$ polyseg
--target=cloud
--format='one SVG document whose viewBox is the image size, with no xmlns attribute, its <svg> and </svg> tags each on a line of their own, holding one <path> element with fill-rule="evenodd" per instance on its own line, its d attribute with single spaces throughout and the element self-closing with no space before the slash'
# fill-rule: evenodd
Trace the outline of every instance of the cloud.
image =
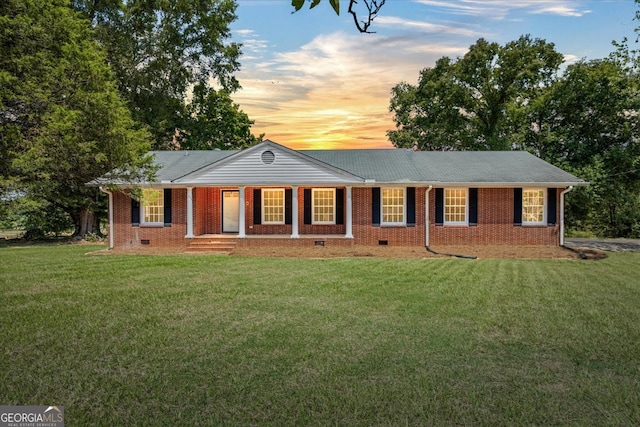
<svg viewBox="0 0 640 427">
<path fill-rule="evenodd" d="M 243 88 L 232 97 L 255 122 L 253 134 L 266 132 L 268 138 L 297 148 L 362 147 L 391 147 L 385 132 L 395 126 L 388 110 L 392 87 L 403 81 L 417 82 L 420 70 L 433 64 L 442 56 L 455 56 L 464 54 L 468 48 L 467 43 L 455 44 L 431 42 L 419 34 L 391 37 L 377 36 L 373 38 L 340 32 L 316 36 L 308 43 L 295 50 L 284 52 L 273 52 L 269 61 L 253 62 L 237 75 Z"/>
<path fill-rule="evenodd" d="M 238 37 L 241 44 L 244 56 L 243 57 L 244 60 L 261 58 L 267 51 L 269 47 L 269 42 L 266 40 L 259 37 L 254 30 L 248 29 L 240 29 L 234 30 L 234 34 Z"/>
<path fill-rule="evenodd" d="M 564 63 L 565 67 L 567 65 L 573 64 L 581 60 L 581 58 L 576 55 L 571 54 L 567 54 L 563 56 Z"/>
<path fill-rule="evenodd" d="M 590 10 L 579 7 L 579 3 L 575 1 L 561 0 L 452 0 L 448 1 L 440 0 L 414 0 L 415 2 L 438 9 L 446 12 L 455 14 L 487 17 L 498 20 L 505 20 L 512 12 L 519 11 L 535 14 L 547 14 L 563 16 L 578 17 L 582 16 L 591 12 Z"/>
<path fill-rule="evenodd" d="M 416 30 L 427 33 L 448 34 L 452 34 L 469 37 L 478 37 L 481 33 L 457 26 L 451 26 L 435 24 L 427 22 L 411 20 L 398 17 L 386 16 L 380 16 L 375 19 L 375 24 L 382 27 L 386 26 L 410 30 Z"/>
</svg>

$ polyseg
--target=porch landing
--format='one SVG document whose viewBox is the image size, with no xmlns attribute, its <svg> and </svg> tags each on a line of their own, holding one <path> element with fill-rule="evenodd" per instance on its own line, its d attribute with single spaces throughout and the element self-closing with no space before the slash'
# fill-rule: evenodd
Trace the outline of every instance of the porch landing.
<svg viewBox="0 0 640 427">
<path fill-rule="evenodd" d="M 239 238 L 237 234 L 206 234 L 191 238 L 184 253 L 199 254 L 211 253 L 224 254 L 231 254 L 237 246 L 243 246 L 258 247 L 271 246 L 282 247 L 283 244 L 289 247 L 299 247 L 324 246 L 330 242 L 334 245 L 343 246 L 350 246 L 354 243 L 352 238 L 347 238 L 343 235 L 301 235 L 297 238 L 293 238 L 289 235 L 248 235 L 243 238 Z M 289 242 L 284 243 L 285 240 Z"/>
</svg>

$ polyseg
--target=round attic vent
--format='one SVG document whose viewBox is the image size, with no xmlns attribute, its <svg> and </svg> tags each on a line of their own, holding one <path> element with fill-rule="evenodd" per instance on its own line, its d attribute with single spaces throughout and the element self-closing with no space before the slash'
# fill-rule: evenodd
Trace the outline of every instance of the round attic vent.
<svg viewBox="0 0 640 427">
<path fill-rule="evenodd" d="M 263 164 L 268 165 L 272 164 L 275 160 L 275 155 L 272 151 L 266 150 L 268 151 L 264 151 L 261 155 L 261 160 Z"/>
</svg>

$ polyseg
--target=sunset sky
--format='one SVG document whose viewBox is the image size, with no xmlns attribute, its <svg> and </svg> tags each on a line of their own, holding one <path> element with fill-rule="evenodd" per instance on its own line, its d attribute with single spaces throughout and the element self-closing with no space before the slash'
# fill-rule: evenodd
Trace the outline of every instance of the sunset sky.
<svg viewBox="0 0 640 427">
<path fill-rule="evenodd" d="M 389 0 L 371 27 L 375 34 L 359 34 L 346 10 L 349 2 L 341 0 L 342 13 L 337 17 L 327 0 L 312 10 L 305 9 L 293 14 L 290 0 L 238 0 L 237 19 L 231 26 L 234 41 L 242 43 L 241 71 L 236 74 L 243 88 L 232 97 L 255 123 L 251 131 L 256 135 L 266 133 L 265 137 L 288 147 L 302 149 L 392 148 L 385 132 L 395 127 L 388 109 L 391 88 L 403 80 L 416 85 L 420 69 L 433 66 L 441 56 L 461 57 L 480 37 L 503 44 L 526 34 L 553 42 L 568 64 L 581 58 L 594 59 L 605 57 L 614 49 L 611 43 L 627 37 L 636 46 L 634 29 L 640 22 L 633 20 L 637 7 L 633 0 Z"/>
</svg>

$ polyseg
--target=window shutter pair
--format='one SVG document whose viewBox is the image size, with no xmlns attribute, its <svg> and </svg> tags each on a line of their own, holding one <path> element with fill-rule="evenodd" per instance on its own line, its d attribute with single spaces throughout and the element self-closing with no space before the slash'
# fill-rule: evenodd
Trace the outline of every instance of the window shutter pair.
<svg viewBox="0 0 640 427">
<path fill-rule="evenodd" d="M 303 191 L 303 199 L 304 197 L 303 206 L 304 210 L 303 217 L 303 223 L 308 225 L 312 224 L 312 189 L 306 187 Z M 340 225 L 344 224 L 344 202 L 345 194 L 343 188 L 336 188 L 336 201 L 335 199 L 336 207 L 336 224 Z"/>
<path fill-rule="evenodd" d="M 556 211 L 557 203 L 557 188 L 547 188 L 547 226 L 555 226 L 557 221 L 557 215 Z M 514 226 L 522 226 L 523 193 L 523 188 L 514 188 Z"/>
<path fill-rule="evenodd" d="M 164 226 L 172 226 L 172 189 L 164 189 Z M 131 198 L 131 224 L 134 226 L 140 226 L 140 201 Z"/>
<path fill-rule="evenodd" d="M 261 189 L 253 189 L 253 223 L 257 225 L 262 223 L 262 199 L 261 195 L 262 191 Z M 290 225 L 292 222 L 292 189 L 288 188 L 290 189 L 285 189 L 285 224 Z"/>
<path fill-rule="evenodd" d="M 469 226 L 477 226 L 478 222 L 478 188 L 469 188 L 469 204 L 468 202 L 469 209 L 468 218 Z M 440 226 L 444 225 L 445 195 L 444 188 L 435 188 L 436 206 L 436 218 L 435 225 Z"/>
<path fill-rule="evenodd" d="M 415 201 L 415 187 L 406 187 L 406 226 L 416 226 Z M 381 187 L 372 187 L 372 226 L 380 226 L 381 222 Z"/>
</svg>

